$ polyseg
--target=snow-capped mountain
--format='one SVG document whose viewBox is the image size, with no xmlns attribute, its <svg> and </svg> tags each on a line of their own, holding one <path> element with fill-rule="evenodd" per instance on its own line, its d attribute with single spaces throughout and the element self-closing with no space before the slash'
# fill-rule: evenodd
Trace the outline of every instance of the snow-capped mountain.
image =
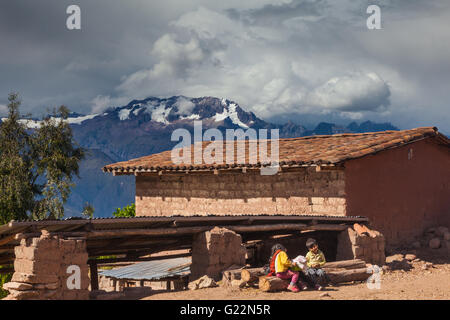
<svg viewBox="0 0 450 320">
<path fill-rule="evenodd" d="M 125 106 L 110 108 L 100 114 L 74 117 L 67 120 L 72 124 L 74 136 L 80 144 L 88 148 L 100 149 L 111 158 L 119 161 L 167 150 L 179 142 L 170 140 L 172 132 L 178 128 L 184 128 L 193 132 L 194 120 L 201 120 L 203 129 L 216 128 L 225 133 L 225 129 L 272 129 L 279 128 L 281 137 L 303 136 L 306 130 L 303 126 L 294 124 L 280 125 L 270 123 L 258 118 L 251 112 L 246 112 L 235 102 L 226 99 L 210 97 L 194 98 L 189 98 L 181 96 L 166 98 L 151 97 L 143 100 L 134 100 Z"/>
<path fill-rule="evenodd" d="M 187 123 L 197 120 L 207 121 L 212 126 L 220 126 L 227 122 L 227 126 L 235 126 L 246 129 L 257 124 L 258 121 L 264 123 L 251 112 L 246 112 L 235 102 L 222 98 L 222 99 L 210 97 L 196 98 L 189 98 L 182 96 L 175 96 L 169 98 L 159 99 L 161 98 L 152 97 L 142 100 L 134 100 L 125 106 L 110 109 L 101 115 L 94 115 L 94 117 L 99 116 L 106 117 L 104 116 L 116 117 L 121 121 L 141 119 L 147 122 L 152 122 L 159 123 L 163 125 L 173 125 Z M 73 122 L 79 119 L 83 121 L 82 117 L 70 119 Z"/>
</svg>

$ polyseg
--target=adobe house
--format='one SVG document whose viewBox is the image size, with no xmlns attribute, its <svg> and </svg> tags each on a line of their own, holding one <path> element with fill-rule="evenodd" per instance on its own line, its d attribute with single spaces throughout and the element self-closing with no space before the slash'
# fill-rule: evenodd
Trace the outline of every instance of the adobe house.
<svg viewBox="0 0 450 320">
<path fill-rule="evenodd" d="M 388 244 L 397 244 L 411 240 L 429 226 L 441 225 L 450 227 L 450 140 L 434 127 L 424 127 L 408 130 L 353 134 L 339 134 L 286 139 L 279 139 L 279 171 L 274 175 L 260 175 L 261 163 L 251 164 L 247 160 L 243 163 L 229 164 L 223 163 L 192 165 L 172 164 L 170 151 L 108 165 L 103 168 L 103 172 L 111 172 L 115 175 L 136 175 L 136 216 L 221 215 L 306 215 L 329 216 L 368 216 L 372 227 L 382 232 Z"/>
</svg>

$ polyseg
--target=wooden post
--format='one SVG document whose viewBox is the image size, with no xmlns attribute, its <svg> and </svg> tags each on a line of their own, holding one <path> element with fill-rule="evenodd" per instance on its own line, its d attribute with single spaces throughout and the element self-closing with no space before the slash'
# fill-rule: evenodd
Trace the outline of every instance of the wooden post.
<svg viewBox="0 0 450 320">
<path fill-rule="evenodd" d="M 122 292 L 125 286 L 125 281 L 121 279 L 118 279 L 116 285 L 117 285 L 116 290 L 118 292 Z"/>
<path fill-rule="evenodd" d="M 117 280 L 115 279 L 111 279 L 110 286 L 114 288 L 113 292 L 114 291 L 117 291 Z"/>
<path fill-rule="evenodd" d="M 90 261 L 89 264 L 90 268 L 91 286 L 91 290 L 97 290 L 99 289 L 98 276 L 98 270 L 96 261 Z"/>
</svg>

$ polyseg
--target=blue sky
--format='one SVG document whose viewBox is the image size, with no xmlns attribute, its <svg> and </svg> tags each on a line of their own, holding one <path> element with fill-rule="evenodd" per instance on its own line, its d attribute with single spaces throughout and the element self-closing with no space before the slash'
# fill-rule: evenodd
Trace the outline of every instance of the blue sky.
<svg viewBox="0 0 450 320">
<path fill-rule="evenodd" d="M 47 109 L 64 103 L 73 111 L 83 113 L 100 112 L 110 106 L 120 106 L 131 100 L 153 96 L 183 95 L 192 97 L 207 96 L 224 97 L 239 103 L 241 107 L 264 119 L 280 122 L 290 120 L 305 124 L 323 121 L 346 123 L 355 120 L 360 122 L 368 119 L 379 122 L 389 121 L 401 128 L 435 125 L 447 134 L 450 130 L 450 22 L 450 2 L 443 0 L 428 1 L 400 0 L 367 1 L 343 0 L 248 0 L 244 1 L 178 0 L 161 1 L 77 0 L 73 1 L 31 0 L 2 1 L 0 5 L 0 75 L 0 113 L 4 113 L 8 92 L 19 91 L 23 101 L 23 111 L 39 115 Z M 81 30 L 68 31 L 66 27 L 66 9 L 72 3 L 81 7 Z M 381 7 L 381 30 L 369 30 L 366 26 L 367 8 L 372 3 Z"/>
</svg>

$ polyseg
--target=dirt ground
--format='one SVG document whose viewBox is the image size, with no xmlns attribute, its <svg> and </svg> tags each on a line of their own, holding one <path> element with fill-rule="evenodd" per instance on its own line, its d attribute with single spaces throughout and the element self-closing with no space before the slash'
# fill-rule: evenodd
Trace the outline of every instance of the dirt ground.
<svg viewBox="0 0 450 320">
<path fill-rule="evenodd" d="M 174 292 L 160 291 L 155 291 L 151 294 L 144 297 L 134 296 L 127 296 L 126 299 L 160 300 L 287 300 L 352 300 L 356 299 L 371 300 L 390 300 L 394 299 L 407 300 L 450 300 L 450 264 L 448 250 L 429 250 L 400 252 L 387 258 L 389 268 L 382 273 L 380 279 L 380 288 L 369 289 L 366 282 L 340 284 L 335 286 L 330 286 L 321 291 L 309 290 L 296 293 L 288 292 L 264 293 L 255 288 L 248 287 L 243 289 L 235 288 L 226 288 L 220 287 L 203 289 L 192 291 L 187 290 Z M 415 259 L 409 260 L 404 259 L 406 253 L 417 255 Z"/>
</svg>

